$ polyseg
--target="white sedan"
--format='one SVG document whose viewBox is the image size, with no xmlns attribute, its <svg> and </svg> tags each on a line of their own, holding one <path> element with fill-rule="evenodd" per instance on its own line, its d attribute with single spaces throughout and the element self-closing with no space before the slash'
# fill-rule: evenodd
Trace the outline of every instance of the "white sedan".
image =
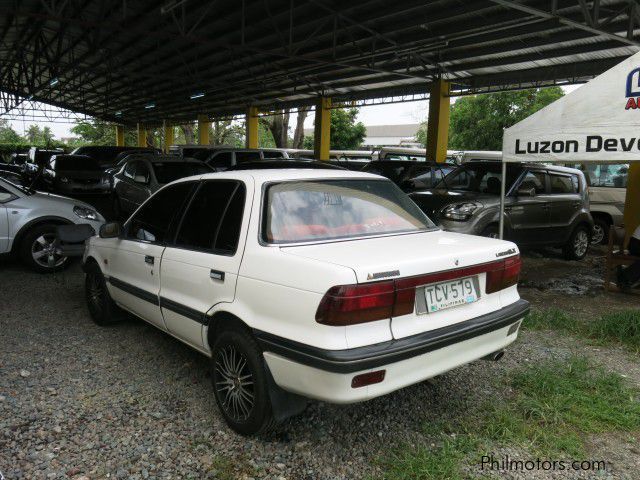
<svg viewBox="0 0 640 480">
<path fill-rule="evenodd" d="M 367 400 L 429 378 L 479 358 L 499 359 L 504 348 L 514 341 L 529 304 L 520 299 L 516 288 L 521 264 L 517 247 L 509 242 L 441 231 L 389 180 L 370 174 L 345 171 L 284 169 L 224 172 L 183 179 L 164 187 L 143 204 L 123 226 L 113 222 L 103 226 L 99 236 L 90 238 L 85 254 L 86 292 L 90 314 L 99 325 L 114 322 L 120 309 L 127 310 L 211 358 L 215 399 L 226 421 L 235 431 L 251 435 L 305 408 L 307 397 L 341 404 Z"/>
<path fill-rule="evenodd" d="M 90 205 L 67 197 L 36 191 L 0 178 L 0 255 L 13 253 L 19 256 L 23 263 L 38 272 L 52 272 L 63 268 L 69 264 L 69 257 L 60 254 L 55 245 L 55 230 L 58 225 L 89 224 L 96 233 L 104 222 L 104 218 Z"/>
</svg>

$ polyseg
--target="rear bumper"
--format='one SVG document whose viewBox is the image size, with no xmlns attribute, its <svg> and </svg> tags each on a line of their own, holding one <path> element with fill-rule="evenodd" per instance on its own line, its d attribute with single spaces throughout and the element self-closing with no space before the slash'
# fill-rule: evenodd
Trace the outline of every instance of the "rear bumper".
<svg viewBox="0 0 640 480">
<path fill-rule="evenodd" d="M 528 301 L 521 300 L 495 312 L 450 326 L 405 338 L 347 350 L 325 350 L 294 342 L 256 330 L 255 335 L 263 349 L 265 359 L 277 384 L 284 389 L 305 396 L 335 403 L 350 403 L 373 398 L 421 381 L 485 356 L 507 346 L 516 339 L 519 323 L 529 311 Z M 351 388 L 351 381 L 355 375 L 385 368 L 386 374 L 383 382 L 359 388 Z"/>
</svg>

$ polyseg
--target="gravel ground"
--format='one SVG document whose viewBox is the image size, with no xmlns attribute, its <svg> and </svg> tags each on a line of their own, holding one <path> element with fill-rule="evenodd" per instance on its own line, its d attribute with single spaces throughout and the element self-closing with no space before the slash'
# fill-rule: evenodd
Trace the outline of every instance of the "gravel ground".
<svg viewBox="0 0 640 480">
<path fill-rule="evenodd" d="M 428 442 L 420 432 L 420 424 L 463 412 L 470 406 L 500 395 L 497 379 L 512 367 L 542 358 L 587 350 L 578 340 L 526 331 L 500 363 L 476 362 L 435 379 L 363 404 L 340 407 L 311 401 L 308 410 L 270 435 L 246 439 L 227 428 L 214 402 L 206 358 L 141 321 L 131 319 L 110 328 L 98 328 L 90 320 L 83 301 L 83 275 L 77 263 L 63 273 L 46 276 L 31 273 L 15 262 L 0 262 L 0 470 L 7 479 L 60 478 L 191 478 L 348 479 L 362 478 L 379 473 L 375 459 L 397 446 Z M 627 439 L 613 436 L 594 439 L 594 451 L 603 451 L 616 461 L 611 478 L 627 478 L 623 472 L 639 470 L 638 456 L 629 451 Z M 558 307 L 585 304 L 585 295 L 556 295 L 541 285 L 522 289 L 525 297 L 533 299 L 546 295 L 545 306 L 558 301 Z M 611 369 L 629 371 L 639 384 L 640 367 L 621 350 L 609 355 L 594 348 L 594 355 L 611 362 Z M 552 271 L 559 260 L 538 260 L 534 254 L 525 265 L 537 273 L 536 261 Z M 634 305 L 626 296 L 614 297 L 619 307 Z"/>
</svg>

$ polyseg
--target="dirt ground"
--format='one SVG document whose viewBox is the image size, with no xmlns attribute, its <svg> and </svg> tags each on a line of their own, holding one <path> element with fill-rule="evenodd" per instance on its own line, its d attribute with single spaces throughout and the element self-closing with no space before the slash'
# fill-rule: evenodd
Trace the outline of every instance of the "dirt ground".
<svg viewBox="0 0 640 480">
<path fill-rule="evenodd" d="M 597 346 L 578 338 L 553 331 L 522 331 L 501 362 L 474 362 L 431 380 L 362 404 L 338 406 L 312 401 L 307 410 L 267 437 L 244 438 L 227 429 L 213 401 L 206 359 L 175 340 L 144 323 L 133 320 L 105 329 L 93 325 L 84 306 L 82 273 L 77 264 L 61 274 L 45 276 L 31 273 L 14 261 L 0 260 L 0 470 L 8 480 L 39 478 L 85 480 L 103 478 L 248 478 L 328 480 L 383 477 L 379 462 L 390 450 L 428 442 L 420 426 L 464 413 L 469 405 L 478 405 L 507 393 L 498 380 L 513 369 L 549 358 L 564 358 L 574 353 L 590 357 L 640 387 L 640 358 L 623 348 Z M 595 251 L 582 262 L 567 262 L 555 251 L 523 253 L 524 265 L 520 293 L 536 309 L 555 307 L 589 320 L 616 309 L 640 308 L 640 296 L 602 291 L 603 251 Z M 589 456 L 595 459 L 604 458 L 611 464 L 602 478 L 636 480 L 640 469 L 639 431 L 632 434 L 601 434 L 588 439 Z M 538 472 L 521 478 L 531 479 L 590 478 Z M 506 449 L 495 454 L 519 455 Z"/>
</svg>

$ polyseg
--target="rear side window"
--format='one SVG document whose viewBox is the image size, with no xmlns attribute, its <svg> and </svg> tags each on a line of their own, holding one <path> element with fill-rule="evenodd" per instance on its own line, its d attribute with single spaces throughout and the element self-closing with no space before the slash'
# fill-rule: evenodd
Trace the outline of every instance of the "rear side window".
<svg viewBox="0 0 640 480">
<path fill-rule="evenodd" d="M 127 238 L 155 243 L 163 243 L 168 240 L 167 236 L 173 221 L 183 209 L 186 202 L 194 185 L 192 182 L 182 182 L 168 187 L 161 190 L 149 199 L 132 218 L 127 229 Z"/>
<path fill-rule="evenodd" d="M 234 254 L 236 250 L 239 236 L 245 199 L 245 188 L 242 183 L 234 181 L 210 181 L 203 183 L 195 195 L 184 216 L 176 238 L 175 246 L 224 254 Z"/>
<path fill-rule="evenodd" d="M 221 152 L 216 155 L 212 156 L 211 158 L 207 163 L 212 167 L 216 169 L 224 169 L 232 167 L 232 158 L 233 152 Z"/>
<path fill-rule="evenodd" d="M 578 187 L 577 178 L 575 182 L 572 179 L 573 175 L 561 175 L 553 173 L 549 173 L 550 181 L 550 188 L 552 194 L 567 194 L 578 193 Z"/>
</svg>

